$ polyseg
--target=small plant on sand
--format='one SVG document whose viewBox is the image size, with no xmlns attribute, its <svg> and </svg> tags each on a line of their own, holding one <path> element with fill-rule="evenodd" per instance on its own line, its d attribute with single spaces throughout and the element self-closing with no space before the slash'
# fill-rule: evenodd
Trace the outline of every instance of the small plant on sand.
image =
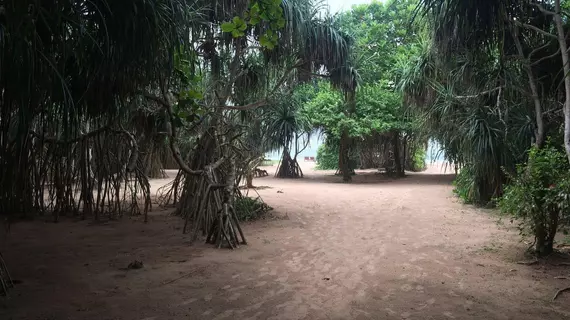
<svg viewBox="0 0 570 320">
<path fill-rule="evenodd" d="M 235 200 L 235 207 L 237 216 L 240 221 L 251 221 L 258 220 L 264 217 L 267 213 L 273 209 L 273 208 L 268 205 L 259 197 L 255 198 L 245 197 L 240 197 Z"/>
<path fill-rule="evenodd" d="M 543 256 L 553 252 L 554 240 L 556 233 L 570 227 L 570 177 L 568 161 L 564 153 L 552 147 L 546 147 L 542 149 L 532 148 L 529 153 L 528 163 L 523 166 L 518 166 L 517 175 L 511 178 L 511 182 L 506 188 L 503 196 L 499 201 L 499 207 L 502 213 L 519 222 L 519 229 L 523 235 L 529 235 L 535 237 L 535 248 L 536 254 Z"/>
<path fill-rule="evenodd" d="M 454 188 L 453 191 L 465 204 L 474 204 L 474 199 L 478 199 L 479 197 L 473 175 L 471 166 L 465 166 L 457 175 L 453 183 Z"/>
</svg>

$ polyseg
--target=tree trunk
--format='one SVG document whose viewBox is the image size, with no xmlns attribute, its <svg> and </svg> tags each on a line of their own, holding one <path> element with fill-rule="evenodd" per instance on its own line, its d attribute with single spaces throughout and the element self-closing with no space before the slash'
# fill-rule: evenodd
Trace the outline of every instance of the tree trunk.
<svg viewBox="0 0 570 320">
<path fill-rule="evenodd" d="M 538 255 L 541 256 L 548 254 L 548 249 L 546 245 L 546 232 L 545 227 L 542 222 L 537 222 L 535 228 L 535 250 Z"/>
<path fill-rule="evenodd" d="M 398 176 L 401 177 L 405 175 L 404 170 L 403 171 L 400 155 L 400 149 L 399 142 L 400 144 L 399 137 L 399 132 L 397 131 L 393 133 L 393 138 L 392 142 L 394 158 L 395 169 Z"/>
<path fill-rule="evenodd" d="M 246 175 L 246 188 L 250 189 L 256 187 L 253 184 L 253 174 L 252 172 L 248 172 Z"/>
<path fill-rule="evenodd" d="M 345 127 L 342 131 L 340 145 L 341 143 L 339 158 L 339 168 L 342 172 L 344 182 L 350 182 L 352 179 L 352 170 L 350 162 L 351 140 L 349 134 L 349 128 Z M 353 90 L 345 93 L 345 100 L 347 108 L 345 110 L 345 115 L 348 119 L 355 113 L 356 109 L 355 91 Z"/>
<path fill-rule="evenodd" d="M 568 47 L 566 41 L 566 35 L 561 15 L 561 0 L 555 0 L 555 11 L 554 18 L 557 30 L 557 36 L 561 52 L 563 66 L 564 76 L 565 98 L 564 109 L 564 144 L 567 156 L 570 162 L 570 77 L 569 79 L 570 71 Z"/>
<path fill-rule="evenodd" d="M 402 162 L 402 173 L 405 173 L 406 166 L 407 160 L 408 149 L 407 140 L 407 136 L 404 136 L 403 139 L 403 147 Z"/>
<path fill-rule="evenodd" d="M 342 134 L 340 144 L 339 153 L 340 151 L 339 158 L 339 168 L 343 177 L 343 182 L 350 182 L 352 179 L 350 169 L 350 152 L 349 145 L 348 128 L 344 128 Z"/>
<path fill-rule="evenodd" d="M 536 82 L 530 63 L 530 61 L 524 61 L 524 67 L 528 78 L 529 86 L 531 90 L 533 103 L 534 103 L 535 119 L 537 127 L 535 133 L 535 144 L 539 149 L 543 146 L 545 139 L 545 132 L 542 107 Z M 517 50 L 520 56 L 525 60 L 527 60 L 524 53 L 519 37 L 518 27 L 514 25 L 513 30 L 513 36 Z"/>
</svg>

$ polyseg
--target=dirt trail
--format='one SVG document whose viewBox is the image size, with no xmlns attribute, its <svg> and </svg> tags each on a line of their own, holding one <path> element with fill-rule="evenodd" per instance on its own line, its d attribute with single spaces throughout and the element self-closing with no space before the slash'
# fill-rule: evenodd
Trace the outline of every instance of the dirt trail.
<svg viewBox="0 0 570 320">
<path fill-rule="evenodd" d="M 37 222 L 13 225 L 9 248 L 0 248 L 13 270 L 14 277 L 22 281 L 0 314 L 1 319 L 324 319 L 570 319 L 570 294 L 563 295 L 555 302 L 549 301 L 557 288 L 570 285 L 569 280 L 555 280 L 554 276 L 570 274 L 569 267 L 524 266 L 516 264 L 525 245 L 518 242 L 516 233 L 498 225 L 490 213 L 457 204 L 451 193 L 451 176 L 442 174 L 438 167 L 397 181 L 389 181 L 371 172 L 360 173 L 350 185 L 339 183 L 340 178 L 305 167 L 306 180 L 280 180 L 269 177 L 254 180 L 256 185 L 271 187 L 258 191 L 265 201 L 275 208 L 276 218 L 244 225 L 250 244 L 235 251 L 218 250 L 202 244 L 189 245 L 188 238 L 180 234 L 181 221 L 162 212 L 154 212 L 146 225 L 135 219 L 94 226 L 84 222 L 66 222 L 55 225 Z M 122 271 L 133 259 L 142 260 L 145 266 L 142 270 Z M 82 223 L 84 228 L 69 228 Z M 156 187 L 166 181 L 153 182 Z"/>
</svg>

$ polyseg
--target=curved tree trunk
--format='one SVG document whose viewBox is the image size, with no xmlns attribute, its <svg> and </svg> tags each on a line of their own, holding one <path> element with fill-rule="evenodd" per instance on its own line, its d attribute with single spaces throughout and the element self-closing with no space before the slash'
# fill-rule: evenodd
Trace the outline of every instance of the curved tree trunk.
<svg viewBox="0 0 570 320">
<path fill-rule="evenodd" d="M 209 177 L 207 178 L 205 174 L 196 176 L 185 174 L 180 201 L 177 207 L 176 214 L 185 217 L 186 221 L 185 227 L 183 232 L 186 232 L 187 225 L 191 222 L 194 228 L 194 241 L 200 231 L 205 235 L 213 221 L 215 215 L 221 204 L 221 200 L 217 193 L 212 192 L 208 179 L 212 180 L 215 184 L 225 180 L 225 175 L 218 168 L 208 173 Z M 212 126 L 203 133 L 196 146 L 192 154 L 189 166 L 190 170 L 206 170 L 206 167 L 212 164 L 219 156 L 217 153 L 216 128 Z"/>
</svg>

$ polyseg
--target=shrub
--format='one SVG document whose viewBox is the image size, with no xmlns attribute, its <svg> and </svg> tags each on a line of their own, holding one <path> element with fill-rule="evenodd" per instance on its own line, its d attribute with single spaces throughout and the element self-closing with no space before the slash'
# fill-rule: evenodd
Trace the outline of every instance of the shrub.
<svg viewBox="0 0 570 320">
<path fill-rule="evenodd" d="M 326 143 L 320 145 L 317 151 L 317 157 L 316 161 L 317 161 L 316 169 L 321 170 L 331 170 L 338 169 L 339 153 L 338 146 L 332 146 Z"/>
<path fill-rule="evenodd" d="M 473 204 L 479 197 L 477 193 L 479 189 L 476 187 L 474 175 L 472 167 L 467 165 L 462 167 L 458 174 L 453 182 L 454 189 L 453 191 L 464 203 L 469 204 Z"/>
<path fill-rule="evenodd" d="M 321 145 L 320 145 L 317 151 L 317 158 L 316 160 L 317 164 L 315 169 L 320 170 L 335 170 L 339 169 L 338 165 L 339 161 L 339 149 L 338 145 L 331 145 L 326 143 Z M 349 167 L 351 171 L 353 171 L 360 166 L 360 160 L 355 147 L 351 152 L 349 156 Z"/>
<path fill-rule="evenodd" d="M 565 154 L 552 147 L 546 147 L 542 149 L 532 148 L 529 153 L 529 158 L 527 164 L 518 166 L 516 176 L 511 177 L 511 181 L 506 187 L 503 195 L 499 200 L 499 207 L 502 213 L 517 221 L 522 235 L 535 237 L 535 250 L 538 255 L 546 255 L 553 251 L 554 238 L 557 232 L 564 231 L 570 224 L 570 181 L 568 160 Z"/>
<path fill-rule="evenodd" d="M 245 197 L 239 197 L 235 199 L 234 207 L 236 212 L 237 217 L 239 221 L 251 221 L 258 220 L 264 217 L 266 213 L 272 210 L 272 208 L 262 201 L 259 197 L 255 198 Z"/>
<path fill-rule="evenodd" d="M 413 165 L 412 169 L 415 173 L 416 172 L 422 171 L 426 169 L 426 161 L 427 153 L 425 149 L 420 147 L 415 149 L 413 155 L 413 161 L 412 165 Z"/>
</svg>

